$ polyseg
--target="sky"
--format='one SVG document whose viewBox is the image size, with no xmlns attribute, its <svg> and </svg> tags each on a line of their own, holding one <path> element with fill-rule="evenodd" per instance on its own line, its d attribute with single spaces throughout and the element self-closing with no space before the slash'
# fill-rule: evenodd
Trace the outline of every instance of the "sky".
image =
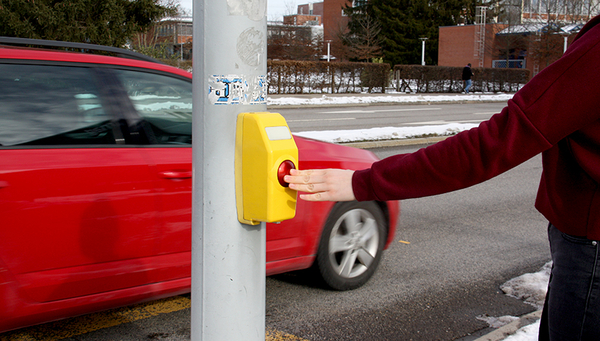
<svg viewBox="0 0 600 341">
<path fill-rule="evenodd" d="M 438 101 L 448 102 L 470 100 L 498 100 L 503 101 L 512 98 L 512 94 L 483 94 L 461 95 L 457 94 L 449 95 L 412 95 L 394 94 L 396 95 L 354 96 L 339 96 L 323 95 L 310 98 L 287 95 L 267 97 L 267 105 L 296 106 L 322 104 L 348 104 L 393 102 L 398 103 L 413 103 L 417 101 L 427 101 L 431 103 Z M 436 124 L 414 127 L 389 127 L 368 129 L 296 132 L 297 135 L 334 143 L 355 141 L 400 139 L 433 133 L 440 135 L 446 135 L 469 129 L 475 126 L 474 124 L 465 124 L 441 122 Z M 537 272 L 524 274 L 508 281 L 500 287 L 507 295 L 522 300 L 538 309 L 542 308 L 547 288 L 549 278 L 551 263 L 548 263 Z M 532 324 L 524 326 L 512 334 L 507 336 L 503 341 L 538 341 L 539 320 Z M 485 322 L 491 327 L 499 328 L 519 318 L 514 316 L 480 316 L 476 318 Z"/>
<path fill-rule="evenodd" d="M 297 5 L 309 3 L 314 2 L 320 2 L 320 0 L 267 0 L 267 20 L 272 21 L 282 20 L 283 15 L 292 14 L 296 13 Z M 193 0 L 179 0 L 182 7 L 191 12 Z"/>
</svg>

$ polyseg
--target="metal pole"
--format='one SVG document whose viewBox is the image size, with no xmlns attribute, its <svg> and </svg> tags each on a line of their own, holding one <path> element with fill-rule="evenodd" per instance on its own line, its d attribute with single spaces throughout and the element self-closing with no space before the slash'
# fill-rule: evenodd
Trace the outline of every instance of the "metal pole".
<svg viewBox="0 0 600 341">
<path fill-rule="evenodd" d="M 419 38 L 422 42 L 422 58 L 421 65 L 425 66 L 425 41 L 429 38 Z"/>
<path fill-rule="evenodd" d="M 331 41 L 327 41 L 327 62 L 330 62 L 330 45 Z"/>
<path fill-rule="evenodd" d="M 266 235 L 264 223 L 254 226 L 240 224 L 237 219 L 234 163 L 236 122 L 237 115 L 242 112 L 266 111 L 266 0 L 193 0 L 193 56 L 193 90 L 194 94 L 193 111 L 193 168 L 192 239 L 192 296 L 191 337 L 193 341 L 250 340 L 265 341 L 265 253 Z"/>
</svg>

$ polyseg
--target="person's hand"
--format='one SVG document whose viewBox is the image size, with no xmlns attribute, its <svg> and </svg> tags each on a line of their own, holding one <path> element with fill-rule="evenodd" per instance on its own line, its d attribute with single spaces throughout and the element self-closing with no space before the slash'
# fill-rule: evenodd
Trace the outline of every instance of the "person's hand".
<svg viewBox="0 0 600 341">
<path fill-rule="evenodd" d="M 352 178 L 354 171 L 350 170 L 332 169 L 306 170 L 300 170 L 292 169 L 291 174 L 284 177 L 284 180 L 290 184 L 290 188 L 301 192 L 305 192 L 310 194 L 301 194 L 299 198 L 309 201 L 351 201 L 355 199 L 352 187 Z"/>
</svg>

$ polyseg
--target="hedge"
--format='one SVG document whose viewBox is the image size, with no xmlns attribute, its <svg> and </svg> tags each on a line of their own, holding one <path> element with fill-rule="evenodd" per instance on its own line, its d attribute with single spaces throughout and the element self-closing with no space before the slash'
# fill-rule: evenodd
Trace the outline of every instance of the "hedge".
<svg viewBox="0 0 600 341">
<path fill-rule="evenodd" d="M 391 70 L 390 65 L 385 63 L 333 62 L 303 61 L 278 61 L 268 60 L 267 65 L 268 93 L 273 94 L 348 93 L 379 92 L 384 93 L 391 85 L 397 92 L 441 93 L 459 93 L 463 91 L 462 71 L 463 67 L 428 66 L 414 65 L 397 65 Z M 473 68 L 474 75 L 471 91 L 484 92 L 516 92 L 530 79 L 530 71 L 526 69 Z M 191 71 L 191 61 L 165 60 L 163 62 Z"/>
<path fill-rule="evenodd" d="M 425 66 L 417 65 L 395 65 L 394 70 L 393 83 L 396 91 L 403 92 L 446 93 L 458 93 L 462 92 L 464 87 L 462 79 L 462 67 Z M 474 74 L 471 91 L 488 92 L 516 92 L 530 79 L 530 71 L 526 69 L 475 68 L 471 68 Z"/>
<path fill-rule="evenodd" d="M 376 63 L 340 62 L 294 61 L 271 61 L 267 61 L 267 74 L 269 87 L 268 94 L 294 94 L 317 93 L 343 93 L 380 92 L 384 93 L 389 83 L 390 64 Z"/>
</svg>

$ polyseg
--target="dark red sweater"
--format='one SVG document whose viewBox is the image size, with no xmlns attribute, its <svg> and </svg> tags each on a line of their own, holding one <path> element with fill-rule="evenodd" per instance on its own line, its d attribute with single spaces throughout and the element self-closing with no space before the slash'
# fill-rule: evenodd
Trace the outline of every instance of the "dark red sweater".
<svg viewBox="0 0 600 341">
<path fill-rule="evenodd" d="M 535 206 L 552 224 L 565 233 L 600 241 L 600 192 L 598 186 L 600 179 L 600 31 L 600 16 L 594 18 L 586 25 L 561 59 L 546 68 L 526 84 L 508 103 L 502 111 L 477 127 L 411 154 L 396 155 L 374 163 L 371 168 L 355 172 L 352 180 L 355 197 L 360 201 L 374 200 L 407 199 L 439 194 L 468 187 L 487 180 L 512 168 L 540 153 L 543 157 L 543 171 Z"/>
</svg>

